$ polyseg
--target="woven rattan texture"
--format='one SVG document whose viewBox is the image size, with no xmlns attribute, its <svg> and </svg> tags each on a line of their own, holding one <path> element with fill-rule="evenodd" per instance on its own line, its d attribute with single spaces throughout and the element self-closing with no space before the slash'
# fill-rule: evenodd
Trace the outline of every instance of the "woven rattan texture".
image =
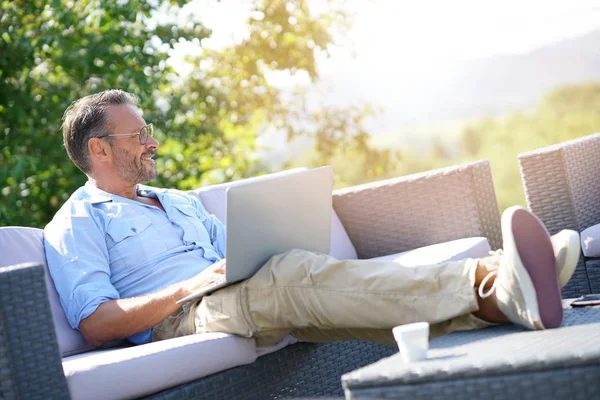
<svg viewBox="0 0 600 400">
<path fill-rule="evenodd" d="M 582 255 L 579 260 L 575 271 L 572 277 L 569 281 L 567 285 L 562 289 L 562 294 L 563 298 L 573 298 L 578 297 L 584 294 L 592 293 L 590 279 L 588 275 L 587 266 Z"/>
<path fill-rule="evenodd" d="M 464 399 L 509 400 L 529 399 L 533 400 L 550 399 L 589 400 L 597 397 L 600 392 L 600 366 L 596 365 L 577 368 L 561 369 L 525 374 L 508 374 L 478 378 L 460 379 L 450 382 L 435 382 L 424 384 L 386 387 L 354 390 L 350 393 L 348 391 L 346 399 L 422 399 L 433 400 Z"/>
<path fill-rule="evenodd" d="M 551 234 L 556 233 L 562 229 L 578 229 L 568 183 L 562 155 L 559 149 L 551 152 L 532 152 L 519 155 L 519 163 L 525 195 L 529 209 L 543 221 Z"/>
<path fill-rule="evenodd" d="M 519 155 L 521 174 L 528 206 L 546 225 L 552 234 L 564 229 L 573 229 L 579 232 L 592 225 L 600 223 L 600 164 L 596 160 L 600 151 L 600 134 L 595 134 Z M 588 275 L 590 272 L 586 267 L 582 258 L 572 279 L 563 290 L 564 297 L 574 297 L 592 291 Z"/>
<path fill-rule="evenodd" d="M 484 330 L 475 330 L 456 332 L 436 338 L 430 342 L 430 349 L 440 349 L 465 345 L 476 341 L 485 339 L 487 340 L 504 335 L 521 332 L 533 332 L 528 329 L 519 325 L 505 324 Z M 563 321 L 561 327 L 569 327 L 582 325 L 593 324 L 598 327 L 600 323 L 600 309 L 591 307 L 583 308 L 569 308 L 565 310 Z M 589 338 L 583 337 L 577 340 L 583 340 L 582 346 L 585 346 Z M 569 337 L 563 336 L 558 339 L 568 343 Z M 553 335 L 560 331 L 546 331 Z M 556 338 L 551 340 L 555 342 Z M 542 335 L 549 335 L 545 333 Z"/>
<path fill-rule="evenodd" d="M 493 248 L 500 247 L 500 219 L 488 161 L 481 161 L 413 175 L 386 180 L 335 191 L 333 198 L 334 207 L 357 251 L 359 258 L 371 258 L 465 237 L 487 236 Z"/>
<path fill-rule="evenodd" d="M 313 344 L 303 343 L 290 346 L 282 350 L 260 358 L 249 366 L 237 367 L 203 379 L 156 394 L 150 399 L 280 399 L 305 397 L 344 396 L 340 381 L 341 375 L 393 354 L 397 351 L 394 347 L 356 341 L 348 341 L 323 344 Z"/>
<path fill-rule="evenodd" d="M 580 257 L 575 271 L 572 277 L 569 281 L 567 285 L 562 289 L 562 294 L 563 298 L 571 298 L 578 297 L 584 294 L 592 293 L 590 279 L 588 274 L 586 262 L 585 262 L 583 257 Z"/>
<path fill-rule="evenodd" d="M 70 398 L 64 376 L 44 279 L 44 270 L 42 265 L 22 264 L 14 267 L 0 268 L 0 359 L 0 381 L 4 398 L 9 399 L 63 399 Z"/>
<path fill-rule="evenodd" d="M 431 390 L 456 395 L 465 395 L 474 389 L 473 385 L 489 383 L 485 391 L 485 397 L 500 398 L 507 393 L 520 398 L 571 398 L 567 397 L 543 396 L 554 392 L 578 396 L 579 384 L 566 384 L 561 380 L 545 383 L 543 389 L 535 388 L 523 393 L 513 392 L 514 379 L 518 378 L 524 382 L 537 383 L 544 377 L 552 378 L 556 372 L 574 377 L 570 370 L 577 371 L 578 377 L 587 381 L 593 376 L 599 383 L 600 348 L 590 345 L 600 340 L 600 309 L 596 308 L 566 309 L 562 328 L 543 331 L 530 331 L 516 325 L 502 325 L 480 330 L 457 332 L 435 339 L 431 343 L 427 361 L 415 364 L 405 364 L 397 354 L 362 369 L 346 374 L 342 379 L 347 394 L 352 393 L 352 398 L 368 398 L 385 394 L 388 398 L 413 394 L 419 399 Z M 435 399 L 439 395 L 428 393 Z"/>
<path fill-rule="evenodd" d="M 586 259 L 586 267 L 588 274 L 591 289 L 592 293 L 600 293 L 600 259 Z"/>
<path fill-rule="evenodd" d="M 473 189 L 473 194 L 478 212 L 478 218 L 483 230 L 483 234 L 488 240 L 492 249 L 497 249 L 502 247 L 502 240 L 499 208 L 492 178 L 491 169 L 488 161 L 473 163 L 469 169 L 472 175 Z"/>
<path fill-rule="evenodd" d="M 566 169 L 566 173 L 571 193 L 578 229 L 582 230 L 590 226 L 600 223 L 600 163 L 598 163 L 598 157 L 600 153 L 600 134 L 596 134 L 568 143 L 562 147 L 563 156 Z"/>
<path fill-rule="evenodd" d="M 580 231 L 592 225 L 600 223 L 600 209 L 597 204 L 600 196 L 600 164 L 597 160 L 600 149 L 600 133 L 577 139 L 518 155 L 526 198 L 531 209 L 543 219 L 552 234 L 564 228 L 575 229 Z"/>
<path fill-rule="evenodd" d="M 600 347 L 589 345 L 600 340 L 600 309 L 566 309 L 566 317 L 561 328 L 539 331 L 532 331 L 520 326 L 509 324 L 496 326 L 485 329 L 451 333 L 432 341 L 426 362 L 411 364 L 403 363 L 399 355 L 394 355 L 375 364 L 348 374 L 343 377 L 345 387 L 357 388 L 401 384 L 415 384 L 433 381 L 458 379 L 509 373 L 514 373 L 518 370 L 524 373 L 557 368 L 576 367 L 587 365 L 600 365 Z"/>
</svg>

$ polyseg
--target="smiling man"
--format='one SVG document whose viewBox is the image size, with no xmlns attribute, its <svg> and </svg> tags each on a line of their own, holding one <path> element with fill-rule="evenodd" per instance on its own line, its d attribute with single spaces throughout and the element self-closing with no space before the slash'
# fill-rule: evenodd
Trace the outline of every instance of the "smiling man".
<svg viewBox="0 0 600 400">
<path fill-rule="evenodd" d="M 195 288 L 194 284 L 203 284 L 203 278 L 174 286 L 168 286 L 192 277 L 224 258 L 223 249 L 224 229 L 217 219 L 209 215 L 197 201 L 178 192 L 140 186 L 136 184 L 153 179 L 156 175 L 153 157 L 159 144 L 154 138 L 152 124 L 146 124 L 137 107 L 137 99 L 121 90 L 111 90 L 81 99 L 70 106 L 65 113 L 63 128 L 65 146 L 70 159 L 89 177 L 86 185 L 75 192 L 45 229 L 45 245 L 49 266 L 64 309 L 70 324 L 81 331 L 91 344 L 99 345 L 114 338 L 128 337 L 136 344 L 150 341 L 150 329 L 179 308 L 175 303 Z M 212 270 L 219 271 L 217 263 L 203 276 L 210 281 Z M 191 226 L 189 215 L 197 216 L 198 228 Z M 210 238 L 204 232 L 215 232 Z"/>
<path fill-rule="evenodd" d="M 110 90 L 76 100 L 65 112 L 63 128 L 64 141 L 69 157 L 88 176 L 88 182 L 72 194 L 45 229 L 45 248 L 49 268 L 69 323 L 94 346 L 115 339 L 127 338 L 137 344 L 190 334 L 219 331 L 255 338 L 258 345 L 273 344 L 289 333 L 304 341 L 359 339 L 392 343 L 391 327 L 422 320 L 431 323 L 431 334 L 438 335 L 451 331 L 485 327 L 490 323 L 513 322 L 535 330 L 558 327 L 563 317 L 559 283 L 563 286 L 572 274 L 579 256 L 579 238 L 575 232 L 564 232 L 552 239 L 536 217 L 523 208 L 513 206 L 501 217 L 505 251 L 486 258 L 407 268 L 392 262 L 357 260 L 339 261 L 327 255 L 295 250 L 273 257 L 251 278 L 179 307 L 177 301 L 218 279 L 225 271 L 225 228 L 197 199 L 180 191 L 140 185 L 157 176 L 153 158 L 159 145 L 153 136 L 153 127 L 144 120 L 137 106 L 137 99 L 122 90 Z"/>
</svg>

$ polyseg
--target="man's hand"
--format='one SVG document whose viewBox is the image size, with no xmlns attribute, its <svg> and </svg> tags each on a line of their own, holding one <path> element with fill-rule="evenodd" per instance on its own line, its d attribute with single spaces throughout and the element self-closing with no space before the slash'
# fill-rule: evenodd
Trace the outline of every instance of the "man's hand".
<svg viewBox="0 0 600 400">
<path fill-rule="evenodd" d="M 200 290 L 210 285 L 216 281 L 222 278 L 225 273 L 226 267 L 226 259 L 223 259 L 216 262 L 195 276 L 183 282 L 182 289 L 185 295 L 184 297 Z"/>
</svg>

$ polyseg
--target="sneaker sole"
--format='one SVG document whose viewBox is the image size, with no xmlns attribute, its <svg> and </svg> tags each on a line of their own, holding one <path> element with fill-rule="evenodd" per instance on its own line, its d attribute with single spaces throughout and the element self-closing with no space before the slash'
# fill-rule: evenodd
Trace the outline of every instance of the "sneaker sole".
<svg viewBox="0 0 600 400">
<path fill-rule="evenodd" d="M 515 268 L 516 274 L 522 289 L 527 308 L 530 312 L 533 323 L 536 329 L 558 328 L 561 324 L 563 319 L 563 312 L 561 295 L 558 283 L 558 277 L 553 248 L 549 235 L 545 227 L 538 218 L 524 209 L 517 209 L 512 214 L 511 228 L 517 252 L 521 260 L 523 268 Z"/>
</svg>

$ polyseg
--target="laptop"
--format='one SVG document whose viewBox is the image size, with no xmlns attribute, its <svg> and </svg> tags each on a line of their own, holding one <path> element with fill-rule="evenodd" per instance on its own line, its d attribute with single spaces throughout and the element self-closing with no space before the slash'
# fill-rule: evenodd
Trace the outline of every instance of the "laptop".
<svg viewBox="0 0 600 400">
<path fill-rule="evenodd" d="M 299 249 L 328 254 L 330 250 L 333 176 L 332 166 L 324 166 L 229 187 L 226 193 L 227 198 L 226 219 L 227 223 L 226 246 L 226 272 L 223 278 L 178 301 L 178 304 L 199 298 L 209 294 L 216 290 L 251 277 L 273 256 L 294 249 Z"/>
</svg>

